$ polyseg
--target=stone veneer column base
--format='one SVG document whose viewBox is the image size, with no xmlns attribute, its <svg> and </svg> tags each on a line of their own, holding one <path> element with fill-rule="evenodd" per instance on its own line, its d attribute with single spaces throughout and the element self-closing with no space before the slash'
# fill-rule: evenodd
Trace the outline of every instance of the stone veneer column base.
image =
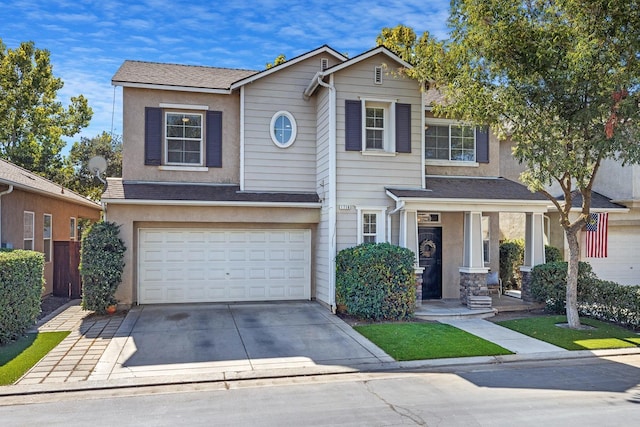
<svg viewBox="0 0 640 427">
<path fill-rule="evenodd" d="M 483 272 L 479 273 L 460 272 L 460 299 L 463 304 L 469 305 L 469 297 L 476 296 L 489 296 L 489 291 L 487 287 L 486 280 L 487 273 Z"/>
<path fill-rule="evenodd" d="M 527 268 L 521 270 L 521 298 L 523 302 L 534 302 L 534 298 L 533 298 L 531 290 L 532 274 L 531 270 Z"/>
<path fill-rule="evenodd" d="M 423 267 L 416 267 L 414 271 L 415 271 L 415 279 L 416 293 L 416 297 L 415 306 L 417 307 L 421 307 L 422 305 L 422 290 L 423 278 L 422 276 L 424 269 Z"/>
</svg>

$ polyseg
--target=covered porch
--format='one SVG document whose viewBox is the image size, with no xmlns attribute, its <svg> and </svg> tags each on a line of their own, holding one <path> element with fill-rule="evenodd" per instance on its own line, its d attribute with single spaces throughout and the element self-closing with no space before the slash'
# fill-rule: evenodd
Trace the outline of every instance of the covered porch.
<svg viewBox="0 0 640 427">
<path fill-rule="evenodd" d="M 397 243 L 412 250 L 416 255 L 418 281 L 423 280 L 418 289 L 418 302 L 426 303 L 435 300 L 456 300 L 468 309 L 491 310 L 495 303 L 491 296 L 486 280 L 492 271 L 494 278 L 499 269 L 499 214 L 503 212 L 525 213 L 525 262 L 521 269 L 523 276 L 522 300 L 525 304 L 531 301 L 529 290 L 530 272 L 534 266 L 545 262 L 544 247 L 544 215 L 547 211 L 548 201 L 544 196 L 530 192 L 524 185 L 499 177 L 473 177 L 427 176 L 427 189 L 407 189 L 387 188 L 387 195 L 395 201 L 396 207 L 394 211 L 397 234 Z"/>
</svg>

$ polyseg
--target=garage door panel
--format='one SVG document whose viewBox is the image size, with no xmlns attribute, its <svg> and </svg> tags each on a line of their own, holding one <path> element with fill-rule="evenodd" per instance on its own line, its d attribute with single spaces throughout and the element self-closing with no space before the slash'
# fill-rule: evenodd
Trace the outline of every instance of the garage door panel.
<svg viewBox="0 0 640 427">
<path fill-rule="evenodd" d="M 303 299 L 310 299 L 310 230 L 240 230 L 196 229 L 140 229 L 139 234 L 138 267 L 140 303 L 237 301 Z"/>
<path fill-rule="evenodd" d="M 595 273 L 600 279 L 613 281 L 625 285 L 640 285 L 640 250 L 637 234 L 625 227 L 609 227 L 608 234 L 608 258 L 584 258 L 584 260 L 590 263 Z"/>
</svg>

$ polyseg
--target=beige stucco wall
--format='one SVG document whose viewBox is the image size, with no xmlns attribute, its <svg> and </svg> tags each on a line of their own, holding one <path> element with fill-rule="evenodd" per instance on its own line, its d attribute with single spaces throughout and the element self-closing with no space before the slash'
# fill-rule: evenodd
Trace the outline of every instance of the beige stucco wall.
<svg viewBox="0 0 640 427">
<path fill-rule="evenodd" d="M 304 229 L 312 229 L 312 249 L 317 239 L 317 226 L 320 216 L 320 208 L 282 208 L 260 207 L 217 207 L 195 206 L 169 206 L 123 205 L 109 204 L 107 208 L 106 219 L 120 225 L 120 236 L 126 244 L 125 265 L 122 281 L 116 293 L 119 304 L 130 305 L 137 302 L 137 236 L 139 228 L 214 228 L 237 229 L 273 229 L 277 228 Z M 311 296 L 315 298 L 315 285 L 312 279 Z M 312 278 L 313 278 L 314 263 L 312 262 Z"/>
<path fill-rule="evenodd" d="M 123 180 L 179 182 L 239 183 L 240 156 L 239 117 L 239 93 L 228 95 L 156 90 L 124 87 L 123 92 Z M 161 103 L 189 105 L 206 105 L 210 111 L 222 111 L 223 130 L 222 143 L 223 160 L 221 169 L 211 167 L 206 171 L 163 170 L 162 167 L 144 165 L 145 107 L 159 107 Z M 164 111 L 198 113 L 204 114 L 206 110 L 182 110 L 178 108 L 168 108 Z M 203 126 L 206 126 L 205 121 L 203 117 Z M 207 130 L 203 129 L 203 136 Z"/>
<path fill-rule="evenodd" d="M 96 221 L 100 219 L 101 212 L 99 207 L 93 208 L 59 199 L 16 189 L 0 198 L 1 210 L 2 244 L 11 244 L 14 249 L 23 249 L 24 225 L 24 211 L 34 212 L 34 250 L 44 252 L 43 228 L 44 222 L 44 214 L 52 214 L 52 241 L 70 241 L 70 218 L 75 217 L 77 222 L 84 218 Z M 44 295 L 49 294 L 53 291 L 54 263 L 53 247 L 52 245 L 51 262 L 45 263 L 45 286 Z M 75 238 L 80 241 L 80 235 Z"/>
</svg>

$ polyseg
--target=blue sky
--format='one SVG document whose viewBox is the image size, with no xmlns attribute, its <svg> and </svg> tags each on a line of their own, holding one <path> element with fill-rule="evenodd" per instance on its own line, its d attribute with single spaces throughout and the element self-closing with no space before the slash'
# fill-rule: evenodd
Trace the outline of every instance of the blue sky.
<svg viewBox="0 0 640 427">
<path fill-rule="evenodd" d="M 0 0 L 0 38 L 9 49 L 15 48 L 23 41 L 34 41 L 37 48 L 50 50 L 54 74 L 66 83 L 58 95 L 65 106 L 71 96 L 82 94 L 88 99 L 94 113 L 90 126 L 68 142 L 79 140 L 80 136 L 91 137 L 112 129 L 115 134 L 122 134 L 121 88 L 111 86 L 111 78 L 123 61 L 128 59 L 172 63 L 261 70 L 279 54 L 291 58 L 325 44 L 352 57 L 375 46 L 375 38 L 382 28 L 402 24 L 412 27 L 418 35 L 427 30 L 438 39 L 446 38 L 449 0 L 386 0 L 380 3 L 358 0 L 339 2 L 308 0 L 199 1 L 163 0 L 124 1 L 116 0 Z"/>
</svg>

